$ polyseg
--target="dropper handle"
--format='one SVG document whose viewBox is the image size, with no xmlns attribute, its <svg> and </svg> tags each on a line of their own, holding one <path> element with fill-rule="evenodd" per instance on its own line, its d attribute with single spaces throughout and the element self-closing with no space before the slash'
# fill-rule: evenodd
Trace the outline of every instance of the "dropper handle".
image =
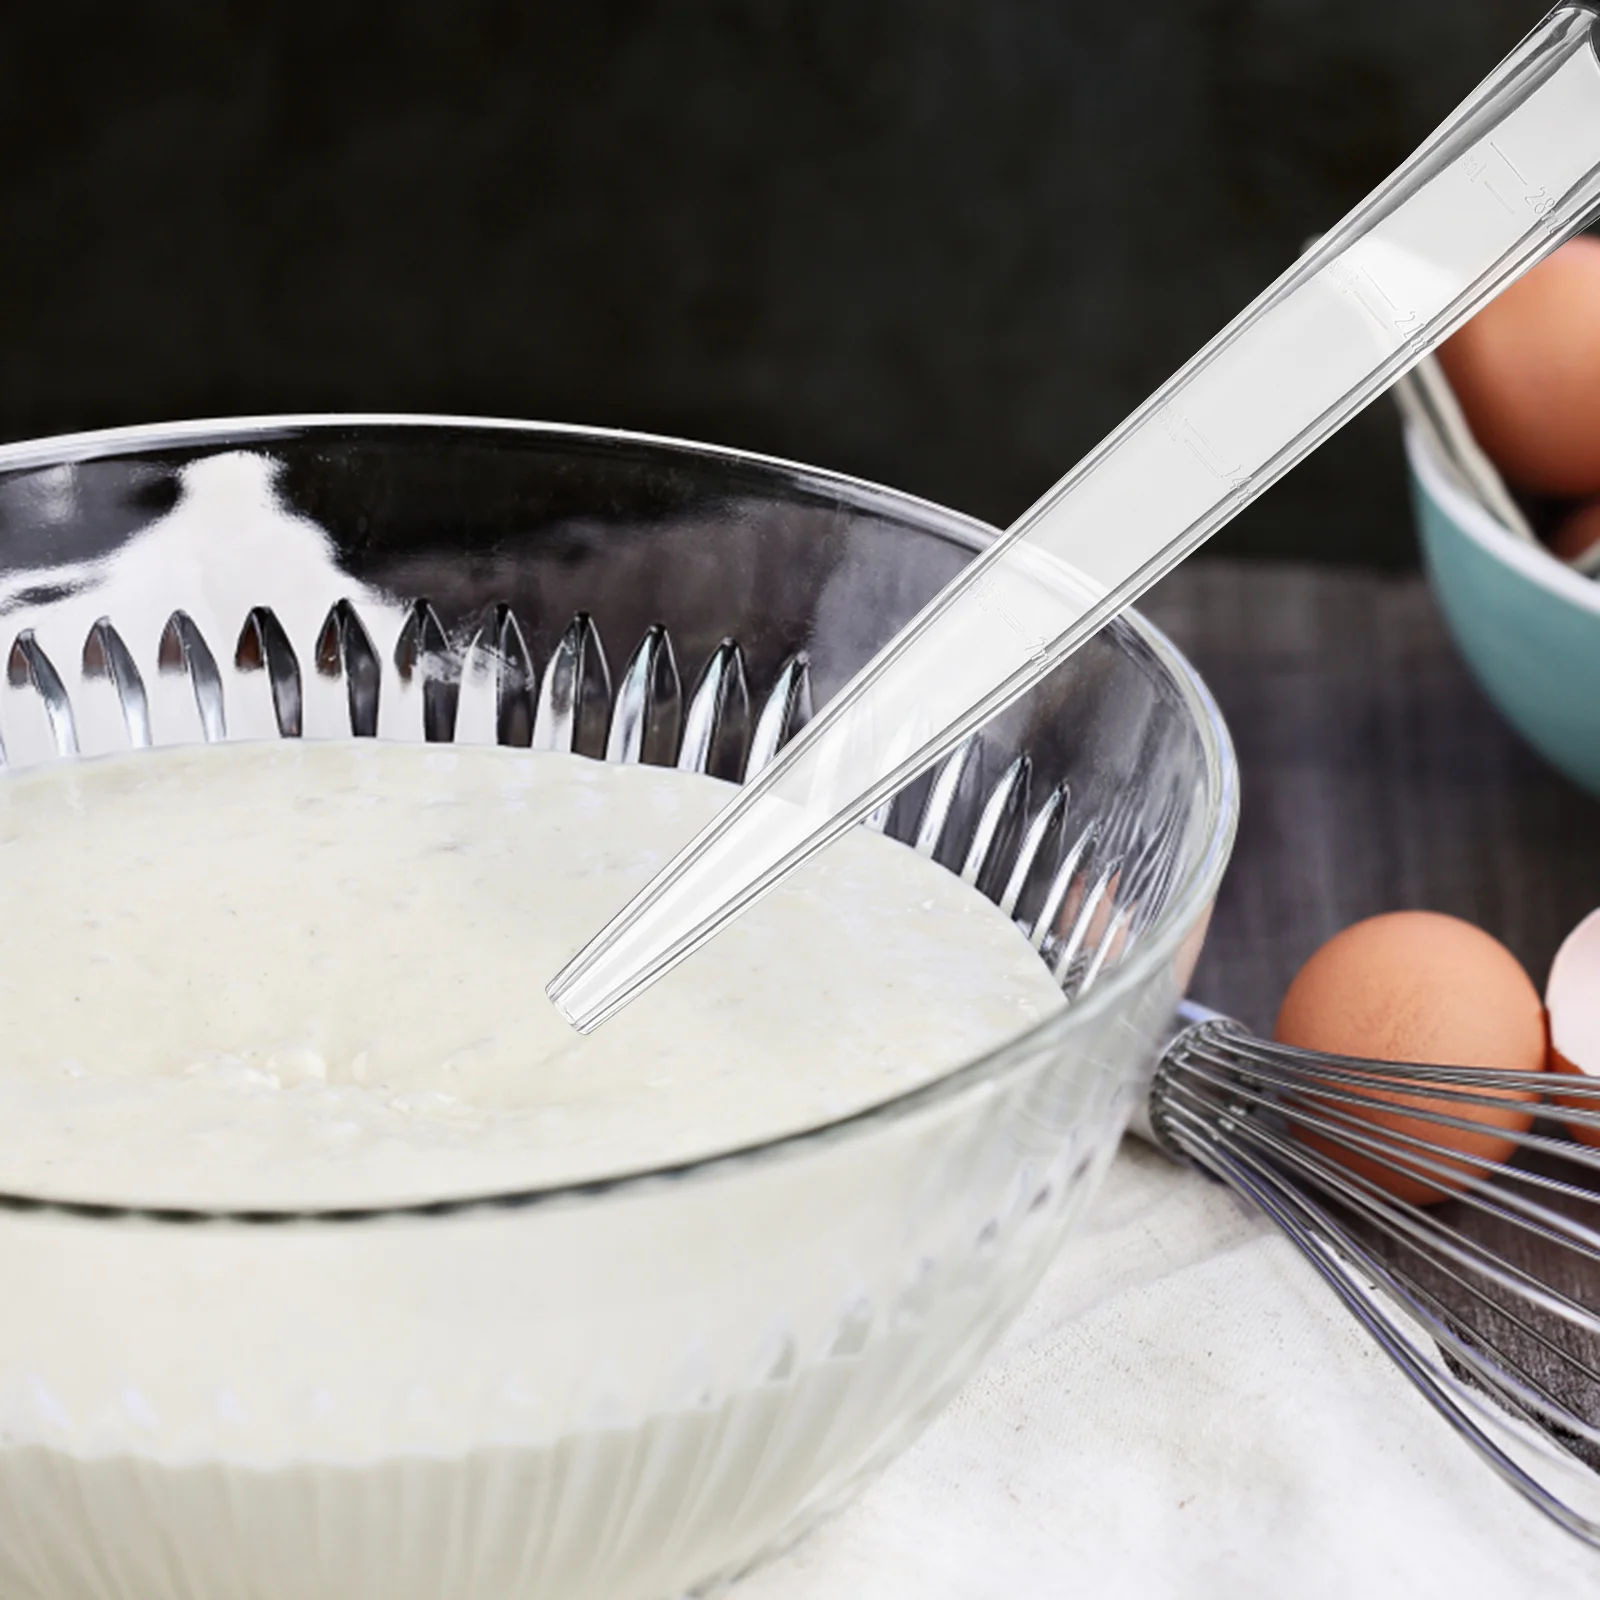
<svg viewBox="0 0 1600 1600">
<path fill-rule="evenodd" d="M 1600 200 L 1600 60 L 1595 7 L 1586 1 L 1559 6 L 1423 146 L 945 588 L 847 684 L 805 731 L 560 972 L 547 991 L 573 1025 L 588 1031 L 712 936 L 721 926 L 1025 692 L 1503 288 L 1580 226 Z"/>
</svg>

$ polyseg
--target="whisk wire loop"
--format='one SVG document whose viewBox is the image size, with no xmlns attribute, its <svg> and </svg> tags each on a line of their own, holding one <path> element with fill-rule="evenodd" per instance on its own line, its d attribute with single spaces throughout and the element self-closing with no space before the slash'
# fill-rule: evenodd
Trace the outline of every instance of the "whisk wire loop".
<svg viewBox="0 0 1600 1600">
<path fill-rule="evenodd" d="M 1519 1193 L 1519 1189 L 1538 1190 L 1569 1201 L 1594 1203 L 1595 1192 L 1549 1173 L 1522 1168 L 1451 1145 L 1443 1148 L 1418 1135 L 1358 1115 L 1364 1110 L 1469 1133 L 1482 1133 L 1483 1123 L 1377 1095 L 1329 1094 L 1321 1080 L 1336 1073 L 1394 1087 L 1410 1065 L 1356 1063 L 1332 1065 L 1334 1059 L 1300 1051 L 1303 1061 L 1315 1064 L 1315 1079 L 1308 1081 L 1305 1069 L 1278 1073 L 1263 1086 L 1252 1066 L 1228 1065 L 1226 1054 L 1202 1036 L 1182 1050 L 1185 1080 L 1229 1093 L 1232 1101 L 1317 1136 L 1400 1177 L 1433 1178 L 1458 1193 L 1460 1202 L 1504 1221 L 1516 1221 L 1600 1264 L 1600 1230 Z M 1600 1169 L 1600 1151 L 1530 1129 L 1496 1128 L 1494 1132 L 1524 1150 L 1592 1169 Z M 1326 1177 L 1328 1184 L 1348 1185 L 1351 1169 L 1322 1162 L 1310 1143 L 1280 1144 L 1276 1152 Z M 1504 1073 L 1462 1068 L 1461 1077 L 1492 1082 L 1500 1080 L 1530 1096 L 1542 1096 L 1550 1086 L 1547 1074 Z M 1490 1111 L 1504 1111 L 1513 1100 L 1463 1091 L 1450 1097 Z M 1249 1135 L 1259 1141 L 1271 1138 L 1267 1123 L 1259 1115 L 1250 1122 Z M 1430 1076 L 1428 1099 L 1441 1099 L 1452 1093 Z M 1500 1180 L 1492 1189 L 1463 1179 L 1492 1177 Z M 1353 1111 L 1321 1104 L 1330 1098 Z"/>
<path fill-rule="evenodd" d="M 1569 1533 L 1600 1549 L 1600 1304 L 1600 1196 L 1593 1183 L 1600 1152 L 1561 1136 L 1549 1118 L 1586 1128 L 1600 1121 L 1600 1086 L 1570 1077 L 1346 1059 L 1260 1041 L 1229 1020 L 1185 1007 L 1185 1026 L 1163 1056 L 1150 1092 L 1149 1128 L 1167 1150 L 1225 1182 L 1267 1213 L 1446 1422 L 1510 1485 Z M 1461 1134 L 1504 1144 L 1460 1148 Z"/>
<path fill-rule="evenodd" d="M 1510 1264 L 1466 1233 L 1442 1223 L 1425 1208 L 1393 1196 L 1377 1182 L 1309 1150 L 1304 1149 L 1265 1128 L 1257 1128 L 1248 1141 L 1293 1170 L 1299 1170 L 1324 1193 L 1395 1236 L 1472 1269 L 1511 1292 L 1520 1293 L 1547 1310 L 1600 1336 L 1600 1316 Z M 1588 1229 L 1575 1236 L 1557 1225 L 1544 1229 L 1529 1225 L 1529 1231 L 1560 1245 L 1572 1247 L 1597 1260 Z M 1457 1197 L 1461 1203 L 1513 1224 L 1527 1220 L 1486 1200 L 1483 1191 L 1465 1190 Z M 1536 1208 L 1555 1225 L 1566 1221 L 1559 1214 Z M 1409 1177 L 1412 1170 L 1398 1163 L 1388 1164 L 1396 1174 Z"/>
<path fill-rule="evenodd" d="M 1376 1344 L 1388 1355 L 1453 1431 L 1508 1484 L 1559 1525 L 1591 1547 L 1600 1549 L 1600 1521 L 1575 1507 L 1509 1452 L 1512 1445 L 1537 1458 L 1541 1469 L 1573 1480 L 1583 1489 L 1584 1464 L 1527 1414 L 1501 1368 L 1480 1360 L 1473 1364 L 1489 1379 L 1488 1389 L 1501 1403 L 1492 1409 L 1442 1362 L 1436 1346 L 1443 1343 L 1465 1355 L 1475 1355 L 1448 1326 L 1431 1317 L 1414 1296 L 1410 1285 L 1390 1271 L 1332 1218 L 1285 1183 L 1273 1169 L 1237 1157 L 1237 1153 L 1213 1145 L 1200 1163 L 1256 1204 L 1296 1246 Z M 1385 1299 L 1385 1291 L 1403 1306 L 1411 1327 Z M 1557 1402 L 1555 1409 L 1572 1422 L 1579 1420 Z"/>
</svg>

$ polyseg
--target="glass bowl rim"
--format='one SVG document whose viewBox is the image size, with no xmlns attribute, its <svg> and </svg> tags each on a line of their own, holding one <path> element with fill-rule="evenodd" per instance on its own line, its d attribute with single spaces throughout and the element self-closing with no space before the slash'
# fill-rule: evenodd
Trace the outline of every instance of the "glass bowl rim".
<svg viewBox="0 0 1600 1600">
<path fill-rule="evenodd" d="M 0 1191 L 0 1212 L 57 1214 L 90 1220 L 178 1224 L 342 1226 L 385 1219 L 424 1218 L 600 1201 L 606 1197 L 718 1174 L 836 1141 L 959 1095 L 980 1083 L 993 1083 L 1091 1023 L 1171 958 L 1214 896 L 1230 855 L 1238 818 L 1239 778 L 1233 743 L 1219 707 L 1195 668 L 1162 631 L 1130 606 L 1119 620 L 1142 640 L 1183 700 L 1201 742 L 1207 787 L 1206 842 L 1184 881 L 1131 956 L 1082 999 L 916 1087 L 843 1116 L 685 1160 L 572 1182 L 420 1200 L 350 1206 L 203 1207 L 76 1200 L 66 1197 Z M 431 413 L 350 412 L 269 414 L 141 424 L 43 437 L 0 445 L 0 473 L 71 465 L 98 458 L 192 445 L 259 442 L 321 429 L 498 431 L 665 451 L 782 474 L 797 485 L 832 489 L 863 510 L 896 510 L 924 531 L 940 531 L 976 550 L 999 536 L 996 527 L 933 501 L 869 480 L 759 452 L 632 430 L 530 420 Z"/>
</svg>

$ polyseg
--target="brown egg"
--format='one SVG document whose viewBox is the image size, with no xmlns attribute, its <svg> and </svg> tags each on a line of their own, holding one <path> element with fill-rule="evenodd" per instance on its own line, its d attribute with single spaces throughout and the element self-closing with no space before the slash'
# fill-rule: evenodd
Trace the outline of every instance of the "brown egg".
<svg viewBox="0 0 1600 1600">
<path fill-rule="evenodd" d="M 1284 999 L 1274 1032 L 1281 1042 L 1308 1049 L 1379 1060 L 1536 1072 L 1545 1068 L 1546 1050 L 1544 1013 L 1537 990 L 1516 958 L 1494 938 L 1461 919 L 1428 912 L 1401 912 L 1371 918 L 1346 929 L 1319 949 L 1299 972 Z M 1489 1160 L 1504 1160 L 1516 1146 L 1506 1132 L 1524 1132 L 1532 1123 L 1532 1093 L 1508 1090 L 1506 1110 L 1471 1110 L 1411 1089 L 1382 1095 L 1394 1105 L 1470 1117 L 1485 1124 L 1483 1134 L 1448 1129 L 1413 1117 L 1372 1111 L 1353 1112 L 1387 1128 Z M 1431 1183 L 1393 1171 L 1310 1132 L 1299 1134 L 1306 1142 L 1405 1201 L 1424 1203 L 1445 1197 L 1437 1176 Z M 1459 1188 L 1471 1180 L 1474 1171 L 1463 1163 Z"/>
<path fill-rule="evenodd" d="M 1553 1071 L 1600 1078 L 1600 910 L 1587 916 L 1566 938 L 1553 961 L 1546 988 L 1550 1043 L 1550 1065 Z M 1570 1131 L 1585 1143 L 1600 1147 L 1600 1128 L 1569 1122 Z M 1558 1098 L 1559 1103 L 1571 1108 L 1600 1112 L 1600 1099 Z"/>
<path fill-rule="evenodd" d="M 1583 236 L 1568 242 L 1488 305 L 1442 346 L 1438 354 L 1478 442 L 1510 481 L 1532 490 L 1555 495 L 1586 496 L 1600 493 L 1600 238 Z"/>
<path fill-rule="evenodd" d="M 1559 523 L 1549 539 L 1549 549 L 1563 561 L 1573 562 L 1600 541 L 1600 499 L 1581 506 Z"/>
</svg>

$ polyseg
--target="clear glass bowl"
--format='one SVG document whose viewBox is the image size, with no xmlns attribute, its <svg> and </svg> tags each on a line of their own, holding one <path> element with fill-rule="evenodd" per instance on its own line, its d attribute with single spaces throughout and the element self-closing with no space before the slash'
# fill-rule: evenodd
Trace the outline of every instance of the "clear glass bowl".
<svg viewBox="0 0 1600 1600">
<path fill-rule="evenodd" d="M 226 1214 L 0 1196 L 0 1592 L 10 1600 L 159 1595 L 165 1600 L 660 1599 L 734 1575 L 838 1505 L 911 1439 L 976 1365 L 1039 1278 L 1108 1162 L 1193 963 L 1233 832 L 1237 780 L 1225 728 L 1200 680 L 1163 636 L 1130 614 L 985 732 L 962 764 L 905 792 L 878 824 L 973 879 L 1024 923 L 1077 1001 L 1059 1015 L 930 1085 L 848 1119 L 667 1171 L 599 1174 L 582 1186 L 369 1211 Z M 406 418 L 307 418 L 185 425 L 74 437 L 0 449 L 0 601 L 9 615 L 0 727 L 12 767 L 154 743 L 296 734 L 549 744 L 614 759 L 673 760 L 687 741 L 697 763 L 736 776 L 750 747 L 790 731 L 985 542 L 992 530 L 930 504 L 828 473 L 683 443 L 556 427 Z"/>
</svg>

